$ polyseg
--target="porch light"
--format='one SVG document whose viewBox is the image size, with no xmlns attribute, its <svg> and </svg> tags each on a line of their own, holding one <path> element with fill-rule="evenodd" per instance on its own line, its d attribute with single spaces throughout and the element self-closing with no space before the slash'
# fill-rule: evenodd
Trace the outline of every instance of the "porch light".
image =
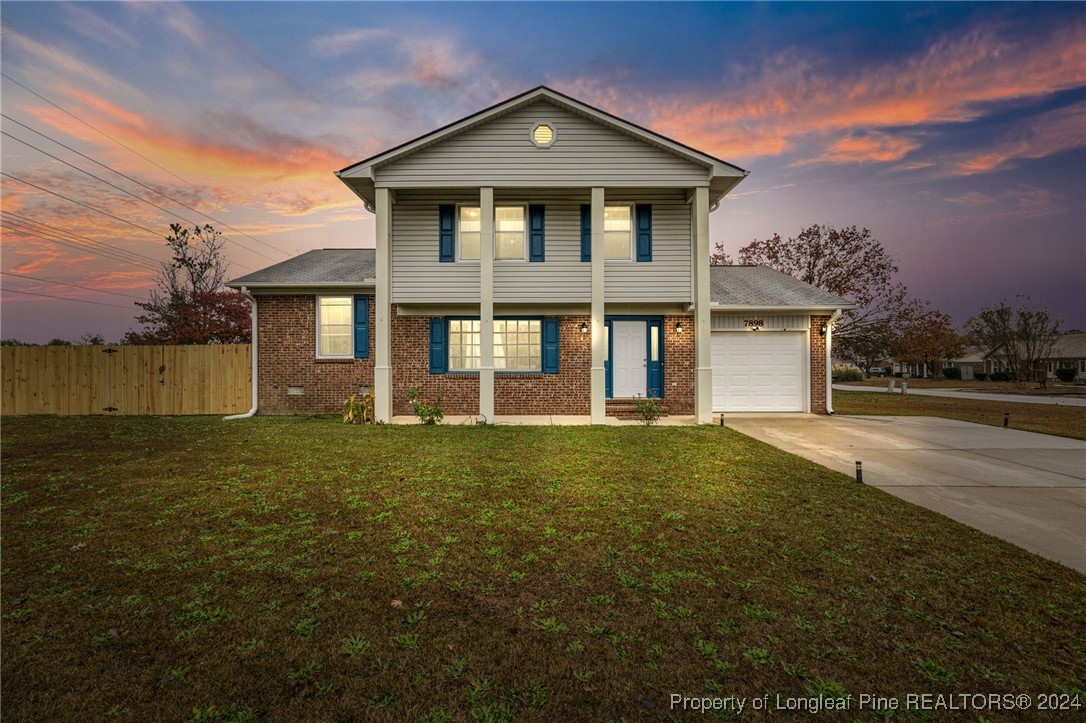
<svg viewBox="0 0 1086 723">
<path fill-rule="evenodd" d="M 681 321 L 680 322 L 676 322 L 675 327 L 675 332 L 680 335 L 683 331 L 683 329 Z"/>
<path fill-rule="evenodd" d="M 756 332 L 760 330 L 761 329 L 761 325 L 757 324 L 753 324 L 749 327 L 751 331 Z"/>
<path fill-rule="evenodd" d="M 828 328 L 827 322 L 823 322 L 820 326 L 819 331 L 820 336 L 825 336 L 827 332 Z"/>
<path fill-rule="evenodd" d="M 580 331 L 582 334 L 586 334 L 588 332 L 589 328 L 587 323 L 583 322 L 580 326 Z"/>
</svg>

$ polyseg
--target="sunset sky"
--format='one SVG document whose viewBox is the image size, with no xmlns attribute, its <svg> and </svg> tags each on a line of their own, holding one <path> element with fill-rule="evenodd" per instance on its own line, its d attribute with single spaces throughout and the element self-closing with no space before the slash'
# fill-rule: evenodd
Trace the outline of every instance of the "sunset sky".
<svg viewBox="0 0 1086 723">
<path fill-rule="evenodd" d="M 135 300 L 146 297 L 170 222 L 211 223 L 224 232 L 234 277 L 313 248 L 373 246 L 373 218 L 332 172 L 541 83 L 752 171 L 711 218 L 711 236 L 731 253 L 755 238 L 795 235 L 809 223 L 867 226 L 898 260 L 901 282 L 961 324 L 983 306 L 1023 293 L 1064 320 L 1064 327 L 1086 329 L 1086 6 L 1067 4 L 938 4 L 408 3 L 4 3 L 2 7 L 2 293 L 0 335 L 38 342 L 96 332 L 113 342 L 134 326 Z"/>
</svg>

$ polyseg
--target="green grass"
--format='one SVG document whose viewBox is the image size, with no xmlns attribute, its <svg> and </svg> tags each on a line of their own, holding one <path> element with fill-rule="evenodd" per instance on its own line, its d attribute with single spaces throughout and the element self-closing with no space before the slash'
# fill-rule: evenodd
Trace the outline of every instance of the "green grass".
<svg viewBox="0 0 1086 723">
<path fill-rule="evenodd" d="M 1036 404 L 913 395 L 843 391 L 835 390 L 834 395 L 834 411 L 839 414 L 862 415 L 934 416 L 1002 427 L 1005 412 L 1010 412 L 1009 428 L 1086 440 L 1086 407 L 1062 405 Z"/>
<path fill-rule="evenodd" d="M 2 714 L 5 720 L 125 719 L 130 720 L 541 720 L 666 718 L 669 694 L 728 695 L 946 692 L 1082 692 L 1086 687 L 1086 581 L 1080 574 L 723 428 L 352 427 L 324 418 L 259 419 L 227 423 L 207 418 L 31 418 L 3 421 Z"/>
</svg>

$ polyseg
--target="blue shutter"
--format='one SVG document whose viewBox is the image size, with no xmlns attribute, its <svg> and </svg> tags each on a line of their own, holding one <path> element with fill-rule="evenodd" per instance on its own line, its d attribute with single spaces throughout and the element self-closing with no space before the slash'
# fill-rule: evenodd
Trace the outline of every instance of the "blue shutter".
<svg viewBox="0 0 1086 723">
<path fill-rule="evenodd" d="M 546 374 L 557 374 L 559 370 L 559 320 L 555 318 L 545 318 L 542 322 L 543 356 L 542 365 L 542 372 Z"/>
<path fill-rule="evenodd" d="M 609 399 L 613 397 L 613 377 L 612 368 L 613 346 L 613 331 L 612 322 L 608 320 L 604 322 L 607 330 L 608 349 L 604 365 L 605 371 L 605 397 Z"/>
<path fill-rule="evenodd" d="M 369 295 L 354 295 L 354 357 L 359 358 L 369 358 Z"/>
<path fill-rule="evenodd" d="M 641 262 L 652 262 L 652 205 L 637 204 L 636 209 L 636 261 Z"/>
<path fill-rule="evenodd" d="M 543 205 L 529 205 L 529 262 L 543 262 L 545 258 L 544 238 L 545 234 L 545 213 Z"/>
<path fill-rule="evenodd" d="M 433 374 L 441 374 L 446 373 L 448 356 L 446 340 L 447 334 L 447 323 L 445 318 L 431 318 L 430 323 L 430 339 L 429 372 Z"/>
<path fill-rule="evenodd" d="M 581 206 L 581 262 L 587 262 L 591 261 L 591 206 L 586 204 Z"/>
<path fill-rule="evenodd" d="M 648 336 L 646 354 L 646 378 L 647 396 L 654 398 L 663 398 L 663 371 L 664 343 L 663 326 L 661 320 L 649 320 L 647 324 Z M 654 361 L 651 354 L 652 344 L 652 339 L 655 334 L 658 341 L 658 358 Z"/>
<path fill-rule="evenodd" d="M 439 205 L 439 262 L 455 262 L 455 205 Z"/>
</svg>

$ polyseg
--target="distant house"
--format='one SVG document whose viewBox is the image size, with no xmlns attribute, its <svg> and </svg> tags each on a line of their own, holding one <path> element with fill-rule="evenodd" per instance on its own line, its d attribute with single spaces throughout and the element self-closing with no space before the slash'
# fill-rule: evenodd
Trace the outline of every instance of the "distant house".
<svg viewBox="0 0 1086 723">
<path fill-rule="evenodd" d="M 1074 369 L 1076 373 L 1076 380 L 1086 380 L 1086 332 L 1075 332 L 1061 335 L 1054 345 L 1051 357 L 1047 365 L 1047 371 L 1050 378 L 1055 376 L 1056 369 Z"/>
<path fill-rule="evenodd" d="M 375 216 L 376 249 L 326 249 L 312 252 L 234 280 L 227 285 L 251 295 L 256 311 L 256 407 L 268 414 L 332 412 L 360 388 L 373 388 L 378 421 L 410 413 L 406 390 L 417 389 L 424 401 L 440 400 L 446 414 L 471 415 L 490 422 L 498 415 L 579 415 L 599 424 L 640 397 L 659 397 L 669 414 L 694 416 L 699 423 L 710 422 L 714 412 L 754 411 L 826 412 L 831 402 L 828 378 L 833 322 L 852 303 L 766 267 L 710 267 L 709 217 L 748 171 L 541 86 L 341 170 L 336 174 Z"/>
</svg>

